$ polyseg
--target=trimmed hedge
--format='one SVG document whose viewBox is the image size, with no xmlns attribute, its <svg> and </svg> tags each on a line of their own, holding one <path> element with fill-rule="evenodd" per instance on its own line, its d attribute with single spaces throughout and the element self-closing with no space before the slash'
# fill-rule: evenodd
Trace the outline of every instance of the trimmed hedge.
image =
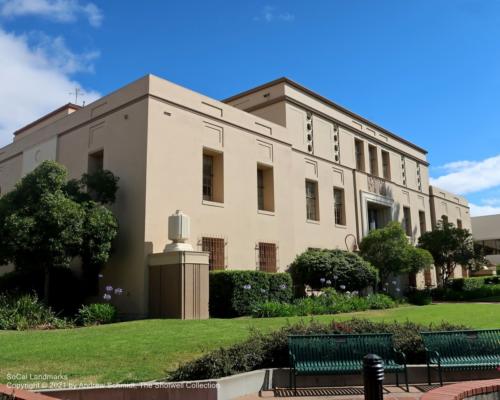
<svg viewBox="0 0 500 400">
<path fill-rule="evenodd" d="M 210 287 L 209 291 L 209 308 L 211 317 L 233 317 L 246 315 L 250 315 L 257 305 L 263 302 L 272 301 L 289 302 L 292 298 L 292 281 L 289 273 L 268 273 L 260 271 L 245 271 L 233 270 L 231 271 L 214 271 L 210 273 L 209 283 Z"/>
<path fill-rule="evenodd" d="M 444 323 L 439 325 L 423 325 L 407 322 L 401 324 L 395 323 L 378 323 L 365 320 L 354 319 L 352 320 L 338 323 L 334 321 L 330 324 L 321 324 L 314 322 L 290 325 L 268 334 L 254 333 L 247 340 L 229 347 L 212 351 L 192 361 L 188 362 L 169 374 L 168 380 L 173 381 L 213 379 L 264 368 L 281 368 L 289 366 L 287 337 L 291 334 L 345 334 L 368 333 L 393 333 L 395 347 L 405 353 L 409 364 L 418 364 L 425 363 L 425 349 L 419 332 L 424 331 L 453 330 L 467 329 L 467 327 Z"/>
<path fill-rule="evenodd" d="M 361 296 L 349 294 L 338 293 L 331 289 L 326 289 L 321 296 L 313 296 L 297 299 L 290 303 L 271 301 L 260 304 L 253 310 L 253 316 L 258 318 L 267 317 L 281 317 L 333 314 L 368 310 L 371 309 L 385 309 L 392 308 L 397 306 L 396 302 L 388 296 L 381 294 L 371 294 L 367 296 Z"/>
<path fill-rule="evenodd" d="M 478 288 L 469 290 L 456 290 L 449 288 L 437 288 L 432 290 L 432 298 L 436 300 L 461 301 L 468 301 L 484 299 L 490 297 L 495 297 L 500 296 L 500 284 L 487 284 Z"/>
</svg>

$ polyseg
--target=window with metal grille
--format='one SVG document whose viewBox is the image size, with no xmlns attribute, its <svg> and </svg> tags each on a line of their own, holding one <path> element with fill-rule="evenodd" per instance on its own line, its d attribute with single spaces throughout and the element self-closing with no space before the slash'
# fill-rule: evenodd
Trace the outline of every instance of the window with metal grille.
<svg viewBox="0 0 500 400">
<path fill-rule="evenodd" d="M 317 182 L 306 180 L 305 189 L 306 187 L 306 216 L 308 220 L 312 220 L 317 221 L 319 220 L 318 206 L 317 201 Z"/>
<path fill-rule="evenodd" d="M 277 272 L 277 261 L 276 248 L 276 244 L 272 243 L 267 243 L 261 242 L 258 244 L 259 256 L 259 270 L 266 272 Z"/>
<path fill-rule="evenodd" d="M 412 236 L 412 229 L 411 216 L 411 212 L 409 207 L 404 207 L 403 210 L 404 219 L 403 220 L 403 226 L 405 230 L 406 235 L 408 236 Z"/>
<path fill-rule="evenodd" d="M 334 208 L 335 224 L 340 225 L 344 225 L 346 224 L 345 219 L 345 209 L 344 190 L 340 188 L 334 188 Z"/>
<path fill-rule="evenodd" d="M 202 237 L 202 251 L 209 252 L 209 270 L 221 270 L 225 269 L 225 257 L 224 252 L 225 246 L 225 242 L 223 238 Z"/>
<path fill-rule="evenodd" d="M 462 229 L 462 221 L 459 219 L 457 219 L 457 228 Z"/>
<path fill-rule="evenodd" d="M 211 201 L 213 198 L 213 156 L 205 154 L 203 156 L 203 199 Z"/>
<path fill-rule="evenodd" d="M 419 211 L 419 217 L 420 233 L 421 235 L 427 231 L 426 226 L 426 219 L 425 212 L 423 211 Z"/>
</svg>

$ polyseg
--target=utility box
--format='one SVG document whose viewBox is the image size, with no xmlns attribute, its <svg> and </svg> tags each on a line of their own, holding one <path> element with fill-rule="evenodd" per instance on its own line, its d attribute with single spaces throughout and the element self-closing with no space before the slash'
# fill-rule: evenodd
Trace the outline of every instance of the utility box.
<svg viewBox="0 0 500 400">
<path fill-rule="evenodd" d="M 174 251 L 162 253 L 152 254 L 148 258 L 149 270 L 149 316 L 155 318 L 198 319 L 209 319 L 209 253 L 192 251 Z"/>
</svg>

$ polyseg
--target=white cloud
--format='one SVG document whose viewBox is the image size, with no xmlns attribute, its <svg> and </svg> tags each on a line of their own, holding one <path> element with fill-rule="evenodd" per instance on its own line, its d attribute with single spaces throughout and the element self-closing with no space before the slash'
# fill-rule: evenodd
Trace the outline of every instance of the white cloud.
<svg viewBox="0 0 500 400">
<path fill-rule="evenodd" d="M 90 25 L 97 27 L 101 25 L 103 17 L 101 10 L 95 4 L 91 3 L 82 4 L 77 0 L 0 0 L 0 15 L 4 17 L 31 16 L 41 16 L 59 22 L 73 22 L 77 20 L 80 15 L 87 19 Z"/>
<path fill-rule="evenodd" d="M 72 72 L 92 70 L 91 60 L 96 57 L 96 53 L 91 53 L 79 55 L 71 52 L 60 37 L 52 38 L 43 34 L 19 36 L 5 31 L 0 26 L 0 59 L 4 60 L 0 64 L 0 147 L 11 141 L 13 131 L 57 108 L 71 100 L 70 94 L 76 87 L 83 89 L 79 83 L 70 77 Z M 96 99 L 100 96 L 97 92 L 87 89 L 84 100 L 88 103 Z"/>
<path fill-rule="evenodd" d="M 471 203 L 469 204 L 470 208 L 470 213 L 472 217 L 479 216 L 499 214 L 500 214 L 500 207 L 496 206 L 488 205 L 478 205 Z"/>
<path fill-rule="evenodd" d="M 264 21 L 269 23 L 275 21 L 292 22 L 295 20 L 295 16 L 288 12 L 277 12 L 275 7 L 271 6 L 265 6 L 261 11 L 260 15 L 253 18 L 256 21 Z"/>
<path fill-rule="evenodd" d="M 431 184 L 449 191 L 460 194 L 472 193 L 500 186 L 500 154 L 480 161 L 459 161 L 447 164 L 439 168 L 445 169 L 447 173 L 439 177 L 430 179 Z"/>
</svg>

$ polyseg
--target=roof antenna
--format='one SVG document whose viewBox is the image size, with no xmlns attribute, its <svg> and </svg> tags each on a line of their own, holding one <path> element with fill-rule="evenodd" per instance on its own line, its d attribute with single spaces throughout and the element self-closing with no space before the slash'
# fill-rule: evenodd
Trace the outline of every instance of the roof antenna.
<svg viewBox="0 0 500 400">
<path fill-rule="evenodd" d="M 78 96 L 82 97 L 86 94 L 80 89 L 81 88 L 75 87 L 74 92 L 70 92 L 69 95 L 75 97 L 75 102 L 73 103 L 78 105 Z"/>
</svg>

